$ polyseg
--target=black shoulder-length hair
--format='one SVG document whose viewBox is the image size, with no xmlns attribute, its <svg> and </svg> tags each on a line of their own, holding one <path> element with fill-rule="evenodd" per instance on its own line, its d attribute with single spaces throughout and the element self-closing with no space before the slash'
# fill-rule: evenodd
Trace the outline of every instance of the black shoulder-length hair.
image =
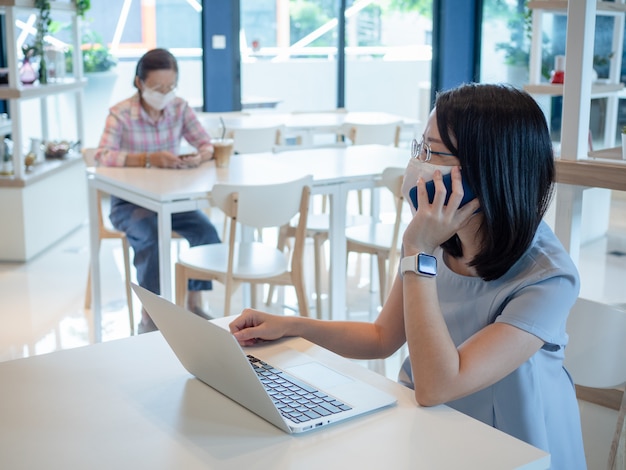
<svg viewBox="0 0 626 470">
<path fill-rule="evenodd" d="M 497 279 L 506 273 L 530 246 L 538 226 L 548 207 L 552 196 L 555 170 L 551 140 L 544 115 L 532 97 L 525 92 L 507 85 L 493 84 L 465 84 L 451 90 L 439 93 L 435 103 L 437 125 L 444 145 L 460 160 L 463 177 L 478 198 L 484 218 L 481 228 L 482 246 L 471 262 L 480 277 L 487 281 Z M 447 253 L 455 257 L 463 256 L 460 241 L 456 235 L 441 245 Z"/>
<path fill-rule="evenodd" d="M 142 82 L 146 80 L 148 73 L 155 70 L 173 70 L 178 76 L 178 67 L 176 58 L 167 50 L 162 48 L 157 48 L 148 51 L 140 58 L 137 64 L 135 76 L 139 78 Z M 133 83 L 136 87 L 136 82 Z"/>
</svg>

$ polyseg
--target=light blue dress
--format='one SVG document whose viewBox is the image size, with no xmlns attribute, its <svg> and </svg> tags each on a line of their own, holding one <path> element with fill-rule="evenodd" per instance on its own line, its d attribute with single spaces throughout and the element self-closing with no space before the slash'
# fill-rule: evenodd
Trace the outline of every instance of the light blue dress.
<svg viewBox="0 0 626 470">
<path fill-rule="evenodd" d="M 508 376 L 493 385 L 466 397 L 447 403 L 451 407 L 550 453 L 553 469 L 586 469 L 578 405 L 572 380 L 563 366 L 564 350 L 569 338 L 565 330 L 568 313 L 579 293 L 579 279 L 577 270 L 571 259 L 549 227 L 543 222 L 539 227 L 531 246 L 518 262 L 501 278 L 488 282 L 476 277 L 461 276 L 451 271 L 442 260 L 442 250 L 438 249 L 438 289 L 441 308 L 453 341 L 457 346 L 490 323 L 504 322 L 536 335 L 544 341 L 544 346 L 526 362 Z M 399 382 L 414 388 L 408 357 L 400 371 Z"/>
</svg>

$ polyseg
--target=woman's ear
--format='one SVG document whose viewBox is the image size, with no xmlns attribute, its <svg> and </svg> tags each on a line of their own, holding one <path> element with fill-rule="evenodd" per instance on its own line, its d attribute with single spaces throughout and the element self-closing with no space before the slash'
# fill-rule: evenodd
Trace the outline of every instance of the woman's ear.
<svg viewBox="0 0 626 470">
<path fill-rule="evenodd" d="M 139 77 L 137 76 L 135 76 L 134 83 L 135 87 L 139 90 L 142 91 L 141 85 L 141 81 Z"/>
</svg>

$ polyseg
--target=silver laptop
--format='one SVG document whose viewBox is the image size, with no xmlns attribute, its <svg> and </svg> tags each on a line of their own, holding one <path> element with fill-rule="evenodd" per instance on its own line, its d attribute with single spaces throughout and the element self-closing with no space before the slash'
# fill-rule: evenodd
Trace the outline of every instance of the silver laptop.
<svg viewBox="0 0 626 470">
<path fill-rule="evenodd" d="M 133 283 L 133 289 L 140 299 L 143 305 L 184 367 L 197 378 L 226 396 L 288 433 L 300 433 L 386 407 L 396 403 L 396 398 L 358 379 L 334 370 L 310 356 L 283 345 L 269 348 L 258 347 L 242 349 L 234 337 L 229 331 L 186 310 Z M 263 354 L 270 350 L 272 354 Z"/>
</svg>

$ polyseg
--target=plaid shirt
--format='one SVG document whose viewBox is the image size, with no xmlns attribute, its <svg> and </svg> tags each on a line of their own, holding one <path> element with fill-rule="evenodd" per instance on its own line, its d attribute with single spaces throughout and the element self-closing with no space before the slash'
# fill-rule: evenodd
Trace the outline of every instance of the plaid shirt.
<svg viewBox="0 0 626 470">
<path fill-rule="evenodd" d="M 136 153 L 162 151 L 168 151 L 178 155 L 182 137 L 200 152 L 211 147 L 209 135 L 199 122 L 195 114 L 186 101 L 178 97 L 166 106 L 157 122 L 153 121 L 141 105 L 139 92 L 131 97 L 113 106 L 110 110 L 95 158 L 102 166 L 125 166 L 126 156 L 130 153 Z"/>
</svg>

